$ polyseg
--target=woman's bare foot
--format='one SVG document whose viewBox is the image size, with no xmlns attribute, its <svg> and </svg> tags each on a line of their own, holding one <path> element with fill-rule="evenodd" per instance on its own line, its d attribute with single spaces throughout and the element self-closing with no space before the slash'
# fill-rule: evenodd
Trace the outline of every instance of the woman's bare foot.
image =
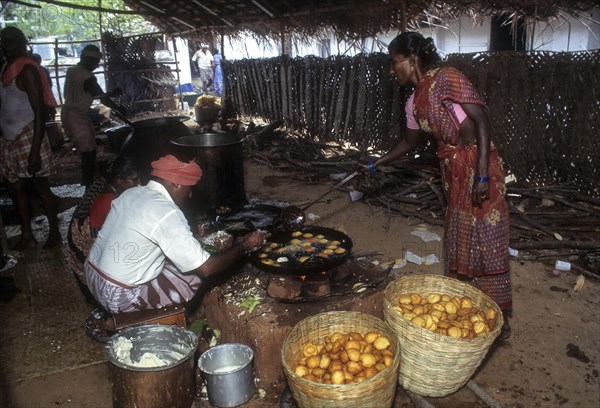
<svg viewBox="0 0 600 408">
<path fill-rule="evenodd" d="M 500 333 L 496 339 L 496 342 L 500 343 L 508 339 L 511 335 L 511 328 L 508 319 L 510 314 L 512 313 L 508 312 L 502 311 L 504 322 L 502 327 Z"/>
</svg>

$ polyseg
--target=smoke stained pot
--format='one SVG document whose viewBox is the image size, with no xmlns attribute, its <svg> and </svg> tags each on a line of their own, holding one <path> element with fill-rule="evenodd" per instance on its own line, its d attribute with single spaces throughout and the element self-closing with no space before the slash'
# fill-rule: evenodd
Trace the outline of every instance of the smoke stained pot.
<svg viewBox="0 0 600 408">
<path fill-rule="evenodd" d="M 190 119 L 189 117 L 181 116 L 174 116 L 172 117 L 160 117 L 140 120 L 133 123 L 133 129 L 126 127 L 122 130 L 116 129 L 112 132 L 122 133 L 119 135 L 111 135 L 116 145 L 115 148 L 119 154 L 134 158 L 140 167 L 144 179 L 148 177 L 151 169 L 150 163 L 167 154 L 172 154 L 173 145 L 169 142 L 176 138 L 185 136 L 190 134 L 190 130 L 183 122 Z M 130 129 L 128 133 L 126 129 Z"/>
<path fill-rule="evenodd" d="M 244 184 L 243 147 L 243 141 L 239 136 L 229 133 L 204 133 L 180 137 L 172 140 L 175 154 L 179 159 L 185 161 L 196 160 L 202 170 L 202 178 L 192 191 L 192 196 L 185 205 L 185 211 L 189 217 L 210 215 L 225 211 L 237 211 L 247 203 Z"/>
</svg>

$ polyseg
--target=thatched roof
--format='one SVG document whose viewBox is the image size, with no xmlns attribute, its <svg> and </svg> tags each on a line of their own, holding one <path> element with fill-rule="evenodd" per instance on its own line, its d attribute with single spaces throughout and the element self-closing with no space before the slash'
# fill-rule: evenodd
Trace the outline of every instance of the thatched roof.
<svg viewBox="0 0 600 408">
<path fill-rule="evenodd" d="M 129 7 L 144 14 L 148 20 L 165 32 L 183 34 L 190 37 L 208 37 L 221 34 L 234 35 L 246 30 L 258 36 L 277 37 L 283 32 L 304 35 L 314 35 L 330 29 L 343 38 L 365 38 L 387 30 L 421 26 L 425 24 L 440 24 L 461 14 L 468 14 L 475 18 L 500 13 L 509 13 L 515 16 L 538 20 L 543 20 L 563 12 L 576 14 L 598 5 L 597 0 L 449 0 L 443 1 L 425 0 L 240 0 L 124 0 Z"/>
</svg>

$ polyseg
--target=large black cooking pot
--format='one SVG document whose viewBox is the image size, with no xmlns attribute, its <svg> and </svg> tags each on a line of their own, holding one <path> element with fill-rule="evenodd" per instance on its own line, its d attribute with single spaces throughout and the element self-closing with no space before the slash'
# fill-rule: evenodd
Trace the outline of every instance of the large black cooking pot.
<svg viewBox="0 0 600 408">
<path fill-rule="evenodd" d="M 184 210 L 188 216 L 194 216 L 235 211 L 244 206 L 247 202 L 244 185 L 243 146 L 243 141 L 239 136 L 228 133 L 206 133 L 204 134 L 194 134 L 173 139 L 171 143 L 175 156 L 184 161 L 196 160 L 202 170 L 202 178 L 192 191 L 192 196 L 184 205 Z"/>
<path fill-rule="evenodd" d="M 133 131 L 128 134 L 121 146 L 119 152 L 122 155 L 130 156 L 138 161 L 144 173 L 148 173 L 150 169 L 150 163 L 167 154 L 173 154 L 172 147 L 170 141 L 175 138 L 191 134 L 189 129 L 183 122 L 191 118 L 184 116 L 175 116 L 173 117 L 163 117 L 140 120 L 133 123 Z M 115 136 L 125 134 L 125 129 L 116 129 Z"/>
<path fill-rule="evenodd" d="M 330 241 L 340 241 L 339 247 L 345 248 L 345 254 L 329 258 L 324 258 L 317 256 L 312 256 L 307 260 L 301 263 L 297 257 L 287 256 L 288 261 L 277 266 L 264 264 L 259 256 L 260 252 L 254 253 L 250 258 L 250 262 L 256 267 L 267 272 L 284 275 L 288 274 L 300 276 L 305 276 L 320 273 L 334 268 L 340 265 L 347 259 L 351 252 L 352 248 L 352 241 L 349 236 L 337 230 L 324 227 L 309 226 L 302 229 L 302 233 L 309 233 L 315 236 L 320 234 Z M 294 237 L 294 232 L 284 230 L 280 230 L 272 233 L 268 240 L 270 242 L 284 245 L 289 243 Z"/>
<path fill-rule="evenodd" d="M 106 130 L 105 132 L 109 143 L 109 147 L 116 153 L 120 153 L 121 148 L 124 142 L 133 132 L 133 128 L 129 126 L 125 125 L 120 125 Z"/>
</svg>

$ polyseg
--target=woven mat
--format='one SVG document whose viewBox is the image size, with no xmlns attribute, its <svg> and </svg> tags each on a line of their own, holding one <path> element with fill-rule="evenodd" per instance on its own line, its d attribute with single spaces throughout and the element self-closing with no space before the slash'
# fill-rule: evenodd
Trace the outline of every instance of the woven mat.
<svg viewBox="0 0 600 408">
<path fill-rule="evenodd" d="M 0 322 L 1 326 L 0 357 L 1 382 L 7 383 L 81 367 L 106 360 L 104 353 L 104 345 L 94 342 L 87 337 L 82 324 L 92 308 L 85 301 L 75 281 L 64 262 L 64 246 L 50 250 L 40 250 L 28 251 L 18 255 L 18 263 L 14 268 L 2 273 L 2 276 L 12 276 L 20 292 L 8 304 L 0 304 Z"/>
</svg>

